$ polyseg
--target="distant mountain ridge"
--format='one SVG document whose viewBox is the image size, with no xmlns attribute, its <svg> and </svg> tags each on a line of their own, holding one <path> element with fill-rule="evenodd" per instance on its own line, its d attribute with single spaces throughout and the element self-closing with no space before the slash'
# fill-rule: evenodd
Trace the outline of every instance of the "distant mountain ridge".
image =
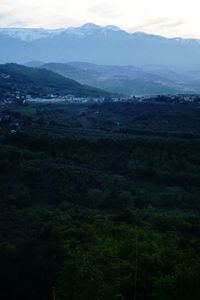
<svg viewBox="0 0 200 300">
<path fill-rule="evenodd" d="M 47 29 L 9 28 L 0 28 L 0 63 L 13 62 L 21 63 L 37 60 L 45 62 L 54 62 L 87 61 L 94 64 L 111 65 L 126 65 L 145 66 L 149 65 L 162 66 L 175 70 L 183 69 L 187 71 L 200 68 L 200 40 L 196 39 L 168 38 L 160 36 L 138 32 L 134 33 L 130 33 L 112 25 L 104 26 L 100 26 L 89 23 L 75 29 L 75 27 L 56 29 L 51 30 Z"/>
<path fill-rule="evenodd" d="M 50 70 L 68 78 L 71 78 L 83 84 L 96 87 L 110 92 L 119 93 L 130 95 L 136 95 L 140 96 L 144 95 L 173 94 L 187 93 L 196 94 L 200 93 L 200 72 L 195 72 L 177 73 L 169 70 L 161 69 L 148 69 L 131 66 L 116 66 L 100 65 L 82 62 L 60 63 L 53 63 L 31 62 L 27 65 L 34 67 L 36 66 Z"/>
<path fill-rule="evenodd" d="M 30 42 L 31 41 L 43 38 L 51 37 L 51 38 L 62 33 L 68 33 L 81 36 L 86 36 L 94 33 L 98 31 L 101 31 L 105 33 L 107 31 L 120 31 L 120 28 L 117 27 L 112 25 L 103 26 L 99 26 L 95 24 L 89 23 L 87 23 L 80 27 L 59 28 L 55 29 L 33 28 L 0 28 L 0 33 L 21 40 Z"/>
</svg>

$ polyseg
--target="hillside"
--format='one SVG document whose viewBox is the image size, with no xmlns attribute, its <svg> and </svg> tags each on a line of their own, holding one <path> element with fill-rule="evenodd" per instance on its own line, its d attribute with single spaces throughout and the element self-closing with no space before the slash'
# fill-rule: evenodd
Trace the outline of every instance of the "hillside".
<svg viewBox="0 0 200 300">
<path fill-rule="evenodd" d="M 121 93 L 129 95 L 131 94 L 136 95 L 148 95 L 167 94 L 190 93 L 199 93 L 200 90 L 197 84 L 188 77 L 190 75 L 177 73 L 171 71 L 159 69 L 161 70 L 148 69 L 131 66 L 118 66 L 100 65 L 82 62 L 76 62 L 61 64 L 63 63 L 51 63 L 43 64 L 40 62 L 30 62 L 29 65 L 35 65 L 36 63 L 41 67 L 58 73 L 66 77 L 71 78 L 83 84 L 85 84 L 112 92 Z"/>
<path fill-rule="evenodd" d="M 64 77 L 51 71 L 45 69 L 33 68 L 20 65 L 16 64 L 6 64 L 4 65 L 0 65 L 0 89 L 1 93 L 14 90 L 19 90 L 25 93 L 45 95 L 50 94 L 63 95 L 70 94 L 78 96 L 89 96 L 96 97 L 108 95 L 108 93 L 88 86 L 82 85 L 75 81 Z"/>
</svg>

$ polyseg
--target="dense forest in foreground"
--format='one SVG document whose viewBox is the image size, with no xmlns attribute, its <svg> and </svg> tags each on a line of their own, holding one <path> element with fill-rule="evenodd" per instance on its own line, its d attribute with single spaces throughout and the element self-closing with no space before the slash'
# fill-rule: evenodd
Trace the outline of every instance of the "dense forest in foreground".
<svg viewBox="0 0 200 300">
<path fill-rule="evenodd" d="M 137 129 L 128 122 L 124 128 L 115 128 L 107 135 L 109 124 L 116 124 L 112 119 L 117 113 L 122 124 L 124 115 L 129 115 L 131 110 L 115 112 L 116 106 L 95 106 L 95 124 L 102 126 L 104 120 L 106 136 L 94 139 L 96 129 L 91 126 L 87 138 L 74 138 L 70 135 L 53 133 L 67 125 L 60 124 L 51 111 L 45 119 L 44 109 L 36 110 L 40 117 L 33 115 L 33 125 L 24 126 L 12 134 L 5 128 L 1 128 L 0 141 L 0 189 L 1 193 L 0 204 L 0 260 L 1 270 L 0 274 L 1 298 L 5 300 L 42 300 L 53 299 L 53 291 L 57 300 L 178 300 L 198 300 L 200 293 L 200 187 L 200 139 L 197 131 L 198 115 L 192 110 L 189 126 L 195 128 L 194 132 L 169 132 L 163 127 L 161 132 L 155 127 L 156 121 L 152 124 L 153 131 L 146 131 L 144 119 L 137 119 Z M 67 127 L 68 132 L 76 127 L 73 111 L 78 109 L 78 121 L 84 121 L 88 114 L 91 119 L 91 112 L 80 112 L 80 107 L 76 108 L 68 106 L 69 114 L 74 123 Z M 23 107 L 20 113 L 30 115 L 31 107 Z M 175 114 L 169 126 L 177 128 Z M 58 114 L 63 113 L 63 108 L 57 108 Z M 127 129 L 136 134 L 127 135 Z M 40 130 L 37 130 L 36 122 L 40 123 Z M 159 111 L 162 107 L 158 104 L 156 115 Z M 123 137 L 119 132 L 125 132 Z M 104 118 L 100 115 L 103 110 Z"/>
</svg>

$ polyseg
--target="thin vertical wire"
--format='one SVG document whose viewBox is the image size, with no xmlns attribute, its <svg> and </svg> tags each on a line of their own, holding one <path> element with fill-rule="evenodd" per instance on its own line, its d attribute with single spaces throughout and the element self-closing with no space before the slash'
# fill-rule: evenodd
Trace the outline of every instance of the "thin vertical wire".
<svg viewBox="0 0 200 300">
<path fill-rule="evenodd" d="M 138 273 L 138 234 L 137 225 L 135 228 L 136 232 L 135 243 L 135 269 L 134 284 L 134 300 L 138 299 L 137 298 L 137 289 Z"/>
</svg>

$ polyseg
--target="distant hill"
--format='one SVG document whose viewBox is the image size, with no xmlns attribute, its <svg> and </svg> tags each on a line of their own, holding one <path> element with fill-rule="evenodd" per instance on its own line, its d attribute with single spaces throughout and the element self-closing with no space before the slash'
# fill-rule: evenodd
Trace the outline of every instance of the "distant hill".
<svg viewBox="0 0 200 300">
<path fill-rule="evenodd" d="M 181 74 L 169 70 L 161 69 L 148 69 L 131 66 L 116 66 L 100 65 L 82 62 L 76 62 L 61 64 L 63 63 L 52 63 L 42 64 L 41 62 L 37 62 L 37 65 L 41 67 L 58 73 L 68 78 L 71 78 L 81 83 L 96 87 L 105 90 L 112 92 L 130 95 L 147 95 L 168 94 L 191 93 L 200 93 L 200 87 L 189 72 Z M 32 62 L 31 64 L 35 65 L 36 62 Z"/>
<path fill-rule="evenodd" d="M 11 90 L 20 90 L 20 91 L 32 94 L 39 94 L 43 95 L 50 94 L 63 95 L 70 94 L 78 96 L 89 96 L 96 97 L 109 95 L 109 93 L 102 91 L 98 89 L 83 85 L 71 79 L 65 78 L 65 77 L 53 72 L 46 69 L 38 68 L 33 68 L 11 63 L 12 64 L 8 64 L 0 65 L 0 92 Z"/>
<path fill-rule="evenodd" d="M 138 32 L 130 33 L 113 26 L 100 26 L 91 23 L 75 28 L 68 28 L 51 30 L 35 28 L 0 28 L 0 63 L 12 62 L 23 63 L 30 61 L 58 62 L 81 61 L 87 61 L 94 64 L 111 65 L 126 65 L 145 66 L 150 65 L 161 66 L 175 70 L 189 71 L 196 68 L 200 68 L 200 45 L 199 40 L 193 39 L 171 38 L 167 38 L 160 36 Z"/>
</svg>

